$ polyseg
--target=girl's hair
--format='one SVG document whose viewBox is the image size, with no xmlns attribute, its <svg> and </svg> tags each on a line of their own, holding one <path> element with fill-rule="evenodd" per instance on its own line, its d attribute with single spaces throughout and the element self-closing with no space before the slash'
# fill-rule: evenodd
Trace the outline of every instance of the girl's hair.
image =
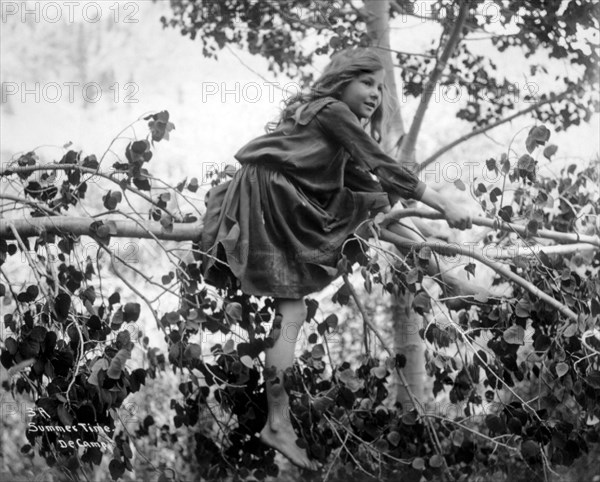
<svg viewBox="0 0 600 482">
<path fill-rule="evenodd" d="M 366 73 L 373 73 L 384 69 L 383 62 L 377 53 L 371 49 L 357 47 L 341 51 L 333 55 L 331 60 L 324 70 L 320 78 L 316 80 L 309 92 L 301 92 L 287 99 L 279 121 L 280 122 L 293 117 L 309 102 L 328 96 L 340 99 L 344 88 L 359 75 Z M 381 131 L 388 100 L 387 90 L 385 84 L 381 103 L 370 118 L 370 126 L 371 136 L 379 142 L 381 139 Z"/>
</svg>

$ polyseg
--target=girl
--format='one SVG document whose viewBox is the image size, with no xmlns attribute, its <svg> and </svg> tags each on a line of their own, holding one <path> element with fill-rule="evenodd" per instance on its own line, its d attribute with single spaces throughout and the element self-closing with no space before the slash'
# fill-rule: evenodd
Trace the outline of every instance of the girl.
<svg viewBox="0 0 600 482">
<path fill-rule="evenodd" d="M 266 351 L 266 367 L 275 367 L 279 383 L 267 382 L 268 422 L 259 435 L 262 441 L 285 455 L 297 466 L 313 470 L 318 467 L 295 442 L 297 438 L 288 416 L 289 400 L 282 383 L 284 371 L 293 364 L 296 338 L 306 316 L 305 295 L 322 289 L 339 276 L 336 267 L 343 245 L 361 223 L 377 212 L 390 210 L 390 203 L 402 198 L 416 199 L 442 212 L 450 226 L 462 229 L 471 227 L 471 220 L 464 208 L 452 205 L 382 151 L 379 144 L 384 107 L 384 72 L 381 60 L 374 51 L 356 48 L 344 51 L 334 56 L 310 92 L 289 99 L 275 128 L 244 146 L 235 156 L 242 166 L 230 181 L 214 188 L 207 194 L 207 208 L 201 242 L 205 280 L 218 287 L 238 288 L 246 294 L 275 297 L 277 313 L 281 315 L 281 326 L 273 329 L 274 346 Z M 358 243 L 350 242 L 345 252 L 350 258 L 359 251 Z M 415 238 L 397 225 L 389 228 L 406 237 Z"/>
</svg>

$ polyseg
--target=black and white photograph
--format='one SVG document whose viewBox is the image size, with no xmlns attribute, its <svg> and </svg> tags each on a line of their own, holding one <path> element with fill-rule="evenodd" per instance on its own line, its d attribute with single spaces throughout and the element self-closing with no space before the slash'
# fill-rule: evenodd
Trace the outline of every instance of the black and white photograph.
<svg viewBox="0 0 600 482">
<path fill-rule="evenodd" d="M 600 3 L 594 0 L 0 0 L 0 482 L 600 482 Z"/>
</svg>

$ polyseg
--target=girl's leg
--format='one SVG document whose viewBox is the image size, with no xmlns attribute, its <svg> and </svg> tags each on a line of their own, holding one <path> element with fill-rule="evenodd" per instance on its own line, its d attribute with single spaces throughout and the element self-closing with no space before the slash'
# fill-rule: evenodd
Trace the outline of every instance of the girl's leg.
<svg viewBox="0 0 600 482">
<path fill-rule="evenodd" d="M 268 405 L 268 419 L 267 423 L 260 433 L 260 438 L 263 442 L 279 451 L 284 455 L 294 464 L 302 468 L 317 470 L 319 465 L 308 458 L 306 451 L 297 446 L 296 441 L 298 437 L 295 432 L 291 423 L 289 409 L 289 399 L 283 384 L 283 374 L 285 370 L 293 365 L 296 341 L 300 330 L 306 318 L 306 306 L 303 299 L 293 300 L 277 299 L 276 304 L 276 312 L 282 315 L 281 328 L 273 330 L 274 346 L 266 351 L 266 368 L 275 367 L 277 381 L 267 380 L 266 385 Z"/>
</svg>

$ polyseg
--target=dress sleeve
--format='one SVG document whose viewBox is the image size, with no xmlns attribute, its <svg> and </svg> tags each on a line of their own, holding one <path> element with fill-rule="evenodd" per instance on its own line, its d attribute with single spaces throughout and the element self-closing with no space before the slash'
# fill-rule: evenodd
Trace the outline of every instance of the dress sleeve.
<svg viewBox="0 0 600 482">
<path fill-rule="evenodd" d="M 420 200 L 425 190 L 426 186 L 415 174 L 384 153 L 375 140 L 371 138 L 360 123 L 358 119 L 345 103 L 339 101 L 328 104 L 320 110 L 316 118 L 326 135 L 340 143 L 349 153 L 353 159 L 365 165 L 379 180 L 384 190 L 389 194 L 407 199 L 413 199 Z"/>
</svg>

